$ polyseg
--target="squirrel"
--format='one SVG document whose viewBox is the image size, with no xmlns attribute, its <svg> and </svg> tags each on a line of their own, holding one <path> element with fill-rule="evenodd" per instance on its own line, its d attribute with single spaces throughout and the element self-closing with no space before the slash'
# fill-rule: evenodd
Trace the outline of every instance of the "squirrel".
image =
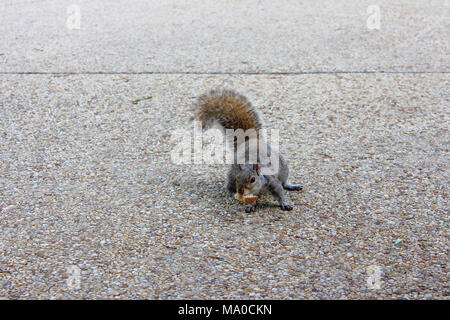
<svg viewBox="0 0 450 320">
<path fill-rule="evenodd" d="M 231 89 L 218 88 L 210 91 L 198 97 L 196 104 L 195 119 L 199 120 L 204 128 L 218 123 L 224 129 L 231 129 L 236 130 L 241 129 L 245 131 L 251 129 L 256 131 L 257 140 L 261 138 L 260 134 L 263 124 L 262 118 L 259 112 L 244 95 L 238 93 Z M 261 165 L 260 156 L 258 155 L 256 163 L 245 162 L 240 164 L 236 161 L 239 145 L 235 142 L 233 136 L 234 148 L 234 161 L 229 170 L 227 176 L 226 187 L 229 192 L 237 198 L 241 198 L 247 195 L 258 196 L 267 191 L 271 193 L 279 202 L 281 209 L 288 211 L 294 208 L 285 200 L 284 190 L 303 190 L 302 184 L 292 184 L 288 183 L 289 170 L 286 162 L 279 152 L 275 156 L 279 155 L 278 171 L 273 174 L 266 175 L 261 173 L 264 164 Z M 255 210 L 257 201 L 247 205 L 244 201 L 244 209 L 247 213 Z M 268 143 L 262 140 L 270 155 L 273 151 Z M 240 144 L 246 143 L 241 140 Z"/>
</svg>

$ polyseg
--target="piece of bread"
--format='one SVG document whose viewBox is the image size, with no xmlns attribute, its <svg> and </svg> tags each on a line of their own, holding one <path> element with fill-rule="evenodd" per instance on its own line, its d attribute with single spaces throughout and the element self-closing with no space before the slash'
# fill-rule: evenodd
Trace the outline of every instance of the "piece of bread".
<svg viewBox="0 0 450 320">
<path fill-rule="evenodd" d="M 258 198 L 258 196 L 250 195 L 246 196 L 243 197 L 244 204 L 254 204 Z"/>
<path fill-rule="evenodd" d="M 244 196 L 238 193 L 235 194 L 235 199 L 239 200 L 244 202 L 244 204 L 251 204 L 255 203 L 258 198 L 258 196 L 250 195 L 246 195 Z"/>
</svg>

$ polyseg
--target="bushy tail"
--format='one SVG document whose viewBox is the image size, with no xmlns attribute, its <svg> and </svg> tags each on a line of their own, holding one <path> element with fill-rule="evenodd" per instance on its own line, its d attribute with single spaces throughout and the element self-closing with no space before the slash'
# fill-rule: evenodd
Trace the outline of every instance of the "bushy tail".
<svg viewBox="0 0 450 320">
<path fill-rule="evenodd" d="M 263 124 L 259 113 L 251 104 L 246 97 L 230 89 L 215 89 L 199 97 L 197 101 L 195 118 L 201 121 L 204 128 L 210 126 L 216 121 L 222 126 L 227 129 L 244 129 L 242 130 L 255 129 L 258 133 Z"/>
</svg>

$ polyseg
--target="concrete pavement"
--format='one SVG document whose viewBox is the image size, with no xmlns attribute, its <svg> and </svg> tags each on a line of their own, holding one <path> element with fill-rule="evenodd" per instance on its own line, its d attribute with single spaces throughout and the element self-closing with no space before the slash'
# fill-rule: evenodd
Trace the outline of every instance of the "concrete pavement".
<svg viewBox="0 0 450 320">
<path fill-rule="evenodd" d="M 443 1 L 325 1 L 321 2 L 267 1 L 164 1 L 77 1 L 78 8 L 69 1 L 1 1 L 0 75 L 0 296 L 11 299 L 48 298 L 168 299 L 172 298 L 371 299 L 417 299 L 446 298 L 448 275 L 448 208 L 449 48 L 448 8 Z M 242 206 L 224 192 L 225 165 L 174 165 L 170 160 L 171 134 L 176 128 L 192 129 L 187 123 L 196 96 L 215 86 L 235 87 L 260 108 L 267 127 L 281 130 L 281 149 L 290 163 L 292 181 L 304 183 L 304 192 L 287 194 L 295 209 L 289 213 L 281 212 L 269 196 L 255 213 L 244 214 Z M 380 11 L 380 29 L 369 30 L 367 7 L 378 4 Z M 77 9 L 80 13 L 80 30 L 76 28 Z"/>
</svg>

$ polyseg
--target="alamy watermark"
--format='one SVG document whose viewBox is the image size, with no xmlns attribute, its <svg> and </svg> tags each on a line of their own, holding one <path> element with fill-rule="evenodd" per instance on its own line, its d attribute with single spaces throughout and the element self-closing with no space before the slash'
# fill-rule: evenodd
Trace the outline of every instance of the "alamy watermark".
<svg viewBox="0 0 450 320">
<path fill-rule="evenodd" d="M 194 127 L 193 134 L 189 131 L 180 129 L 172 132 L 171 143 L 177 142 L 171 152 L 171 159 L 172 163 L 180 165 L 185 164 L 199 164 L 203 163 L 212 164 L 233 164 L 256 163 L 260 164 L 261 174 L 266 175 L 272 175 L 277 173 L 279 168 L 279 130 L 274 129 L 270 130 L 270 148 L 267 142 L 267 131 L 263 129 L 258 130 L 252 129 L 245 130 L 241 129 L 228 129 L 222 130 L 213 127 L 204 132 L 200 121 L 194 121 Z"/>
<path fill-rule="evenodd" d="M 377 5 L 369 5 L 366 10 L 367 14 L 369 15 L 366 21 L 367 28 L 370 30 L 375 30 L 373 29 L 379 30 L 380 28 L 380 7 Z"/>
<path fill-rule="evenodd" d="M 71 30 L 76 29 L 80 29 L 81 27 L 81 10 L 79 6 L 77 5 L 71 5 L 67 7 L 67 11 L 68 17 L 66 21 L 66 27 Z"/>
<path fill-rule="evenodd" d="M 380 266 L 376 265 L 371 265 L 366 268 L 367 275 L 367 287 L 370 289 L 380 289 L 381 287 L 381 270 Z"/>
<path fill-rule="evenodd" d="M 79 267 L 75 265 L 71 265 L 71 266 L 67 268 L 67 271 L 68 277 L 66 281 L 67 287 L 71 290 L 79 290 L 81 287 L 81 271 Z"/>
</svg>

